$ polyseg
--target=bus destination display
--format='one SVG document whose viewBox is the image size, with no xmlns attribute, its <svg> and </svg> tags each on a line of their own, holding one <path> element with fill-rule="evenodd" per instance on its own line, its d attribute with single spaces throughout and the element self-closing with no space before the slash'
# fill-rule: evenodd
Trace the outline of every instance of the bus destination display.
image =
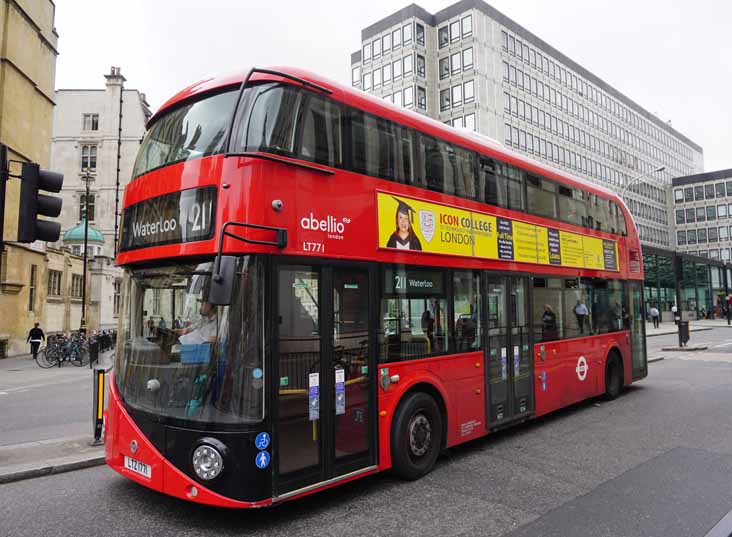
<svg viewBox="0 0 732 537">
<path fill-rule="evenodd" d="M 120 250 L 124 251 L 160 245 L 206 240 L 213 237 L 216 199 L 216 187 L 203 187 L 176 192 L 152 198 L 128 207 L 124 212 Z"/>
<path fill-rule="evenodd" d="M 611 271 L 619 271 L 618 260 L 618 249 L 616 241 L 565 231 L 482 213 L 442 205 L 388 193 L 377 192 L 379 247 L 511 261 Z"/>
</svg>

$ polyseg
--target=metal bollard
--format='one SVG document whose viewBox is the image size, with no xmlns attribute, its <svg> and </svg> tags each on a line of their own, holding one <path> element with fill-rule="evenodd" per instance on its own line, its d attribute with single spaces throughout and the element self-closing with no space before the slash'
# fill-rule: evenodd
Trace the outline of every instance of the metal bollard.
<svg viewBox="0 0 732 537">
<path fill-rule="evenodd" d="M 89 368 L 92 369 L 94 363 L 99 361 L 99 342 L 98 338 L 91 338 L 89 345 Z"/>
<path fill-rule="evenodd" d="M 93 411 L 93 433 L 94 439 L 91 445 L 96 446 L 103 444 L 102 434 L 103 426 L 104 399 L 105 393 L 105 369 L 99 368 L 94 370 Z"/>
</svg>

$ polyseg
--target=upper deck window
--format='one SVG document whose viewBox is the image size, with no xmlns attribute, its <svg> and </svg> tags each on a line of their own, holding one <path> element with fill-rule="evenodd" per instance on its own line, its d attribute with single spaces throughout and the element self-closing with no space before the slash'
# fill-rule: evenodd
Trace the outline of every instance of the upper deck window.
<svg viewBox="0 0 732 537">
<path fill-rule="evenodd" d="M 133 177 L 139 176 L 149 171 L 166 165 L 211 155 L 222 152 L 227 130 L 233 113 L 237 96 L 237 90 L 232 90 L 185 104 L 163 114 L 148 131 L 141 145 L 133 170 Z"/>
</svg>

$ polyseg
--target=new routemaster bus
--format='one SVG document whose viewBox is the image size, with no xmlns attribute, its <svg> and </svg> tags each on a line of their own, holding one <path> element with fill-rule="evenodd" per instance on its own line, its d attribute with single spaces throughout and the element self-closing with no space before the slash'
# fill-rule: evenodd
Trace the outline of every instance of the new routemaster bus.
<svg viewBox="0 0 732 537">
<path fill-rule="evenodd" d="M 295 498 L 383 470 L 414 480 L 432 470 L 440 451 L 594 396 L 616 397 L 627 384 L 646 376 L 640 243 L 629 212 L 616 194 L 521 156 L 480 135 L 463 132 L 302 70 L 280 67 L 203 80 L 175 95 L 150 119 L 125 196 L 117 261 L 125 270 L 117 352 L 106 416 L 106 462 L 120 474 L 157 491 L 192 501 L 226 507 L 260 507 Z"/>
</svg>

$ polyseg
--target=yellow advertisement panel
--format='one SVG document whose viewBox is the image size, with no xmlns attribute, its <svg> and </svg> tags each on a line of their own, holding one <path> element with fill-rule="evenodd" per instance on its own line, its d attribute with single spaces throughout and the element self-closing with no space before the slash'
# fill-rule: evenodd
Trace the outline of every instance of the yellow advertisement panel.
<svg viewBox="0 0 732 537">
<path fill-rule="evenodd" d="M 618 271 L 618 253 L 616 241 L 608 240 L 545 227 L 492 215 L 470 211 L 388 193 L 377 192 L 377 201 L 379 236 L 379 246 L 383 248 L 475 257 L 489 259 L 510 260 L 536 264 Z"/>
</svg>

